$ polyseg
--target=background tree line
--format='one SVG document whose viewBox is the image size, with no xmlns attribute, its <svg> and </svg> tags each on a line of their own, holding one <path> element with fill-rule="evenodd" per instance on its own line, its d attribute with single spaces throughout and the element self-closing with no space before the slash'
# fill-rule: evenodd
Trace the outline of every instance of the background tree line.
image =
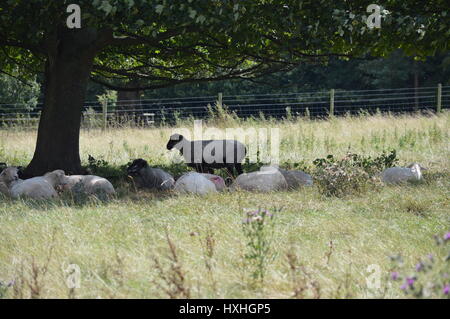
<svg viewBox="0 0 450 319">
<path fill-rule="evenodd" d="M 251 94 L 284 93 L 307 91 L 326 90 L 332 88 L 344 90 L 368 90 L 372 89 L 434 86 L 438 83 L 445 85 L 450 85 L 450 53 L 440 55 L 422 60 L 416 60 L 403 54 L 401 50 L 397 50 L 386 58 L 351 59 L 347 60 L 331 58 L 328 64 L 302 64 L 291 71 L 277 73 L 265 76 L 253 81 L 236 79 L 216 82 L 190 83 L 154 90 L 149 90 L 141 92 L 119 92 L 118 100 L 146 99 L 199 96 L 210 96 L 222 92 L 227 95 Z M 41 86 L 43 78 L 38 76 L 34 80 L 24 83 L 6 74 L 0 74 L 0 110 L 16 108 L 21 110 L 32 109 L 42 98 Z M 99 84 L 90 81 L 87 92 L 87 101 L 95 101 L 106 92 L 106 88 Z"/>
</svg>

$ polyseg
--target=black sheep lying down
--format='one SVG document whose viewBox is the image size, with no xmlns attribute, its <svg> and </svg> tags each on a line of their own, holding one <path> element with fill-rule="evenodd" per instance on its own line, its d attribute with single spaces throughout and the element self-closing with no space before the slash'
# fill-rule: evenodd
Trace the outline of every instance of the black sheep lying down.
<svg viewBox="0 0 450 319">
<path fill-rule="evenodd" d="M 167 144 L 167 149 L 171 150 L 174 148 L 178 149 L 184 158 L 187 165 L 196 169 L 197 172 L 214 174 L 214 169 L 226 168 L 231 176 L 235 176 L 234 171 L 235 168 L 238 174 L 242 174 L 243 172 L 241 164 L 245 157 L 247 151 L 245 145 L 235 140 L 204 140 L 190 141 L 181 135 L 179 134 L 173 134 L 170 138 Z"/>
<path fill-rule="evenodd" d="M 146 161 L 142 159 L 135 159 L 132 163 L 127 169 L 127 173 L 132 176 L 134 180 L 138 187 L 143 188 L 147 188 L 161 190 L 168 190 L 173 188 L 175 183 L 173 176 L 163 170 L 158 168 L 154 168 L 150 167 Z"/>
</svg>

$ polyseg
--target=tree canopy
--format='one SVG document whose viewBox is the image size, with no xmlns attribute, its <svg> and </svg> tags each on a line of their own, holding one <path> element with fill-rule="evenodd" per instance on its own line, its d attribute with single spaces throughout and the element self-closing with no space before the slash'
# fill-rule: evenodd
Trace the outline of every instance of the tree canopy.
<svg viewBox="0 0 450 319">
<path fill-rule="evenodd" d="M 1 66 L 3 70 L 12 72 L 18 64 L 20 76 L 44 71 L 45 58 L 49 51 L 54 50 L 60 33 L 78 33 L 77 29 L 69 30 L 66 25 L 68 14 L 65 10 L 70 3 L 79 3 L 82 19 L 81 25 L 94 40 L 88 45 L 95 44 L 99 48 L 92 67 L 91 80 L 118 89 L 151 89 L 175 85 L 180 83 L 219 80 L 229 78 L 253 78 L 270 72 L 289 69 L 299 61 L 312 61 L 332 55 L 349 56 L 358 56 L 364 53 L 375 55 L 385 55 L 394 48 L 401 47 L 409 54 L 417 56 L 431 55 L 438 51 L 448 50 L 450 33 L 448 14 L 448 5 L 446 1 L 383 1 L 381 28 L 369 30 L 366 24 L 368 1 L 253 1 L 197 1 L 99 0 L 87 1 L 9 0 L 0 5 Z"/>
</svg>

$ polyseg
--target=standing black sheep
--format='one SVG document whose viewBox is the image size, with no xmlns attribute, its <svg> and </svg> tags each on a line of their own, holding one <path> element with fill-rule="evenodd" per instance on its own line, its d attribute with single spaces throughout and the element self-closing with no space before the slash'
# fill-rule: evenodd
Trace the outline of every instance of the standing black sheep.
<svg viewBox="0 0 450 319">
<path fill-rule="evenodd" d="M 204 140 L 190 141 L 181 135 L 179 134 L 173 134 L 170 138 L 167 144 L 167 149 L 171 150 L 174 148 L 178 149 L 184 158 L 187 165 L 194 168 L 199 172 L 204 173 L 214 173 L 214 169 L 225 168 L 227 169 L 231 176 L 235 176 L 233 168 L 235 168 L 239 174 L 243 174 L 242 166 L 241 164 L 246 155 L 246 147 L 241 143 L 235 140 Z"/>
</svg>

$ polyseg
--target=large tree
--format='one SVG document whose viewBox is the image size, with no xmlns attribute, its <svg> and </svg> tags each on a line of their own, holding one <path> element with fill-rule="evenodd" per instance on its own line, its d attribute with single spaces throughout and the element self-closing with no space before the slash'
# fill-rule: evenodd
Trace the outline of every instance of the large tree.
<svg viewBox="0 0 450 319">
<path fill-rule="evenodd" d="M 300 62 L 320 62 L 331 56 L 357 56 L 367 53 L 382 55 L 400 46 L 408 53 L 420 56 L 447 49 L 449 33 L 447 1 L 384 1 L 384 11 L 380 29 L 368 29 L 366 7 L 372 1 L 272 0 L 212 0 L 208 1 L 178 0 L 90 0 L 84 1 L 42 0 L 0 0 L 0 67 L 5 73 L 20 68 L 15 76 L 24 78 L 40 72 L 44 75 L 44 107 L 40 121 L 34 157 L 26 170 L 27 175 L 37 175 L 60 167 L 70 173 L 82 172 L 79 151 L 79 136 L 81 113 L 88 79 L 112 89 L 127 90 L 142 90 L 155 89 L 190 82 L 216 81 L 233 78 L 243 78 L 251 80 L 268 73 L 290 69 Z M 81 28 L 68 28 L 66 22 L 68 15 L 67 6 L 73 3 L 80 5 L 82 15 Z"/>
</svg>

